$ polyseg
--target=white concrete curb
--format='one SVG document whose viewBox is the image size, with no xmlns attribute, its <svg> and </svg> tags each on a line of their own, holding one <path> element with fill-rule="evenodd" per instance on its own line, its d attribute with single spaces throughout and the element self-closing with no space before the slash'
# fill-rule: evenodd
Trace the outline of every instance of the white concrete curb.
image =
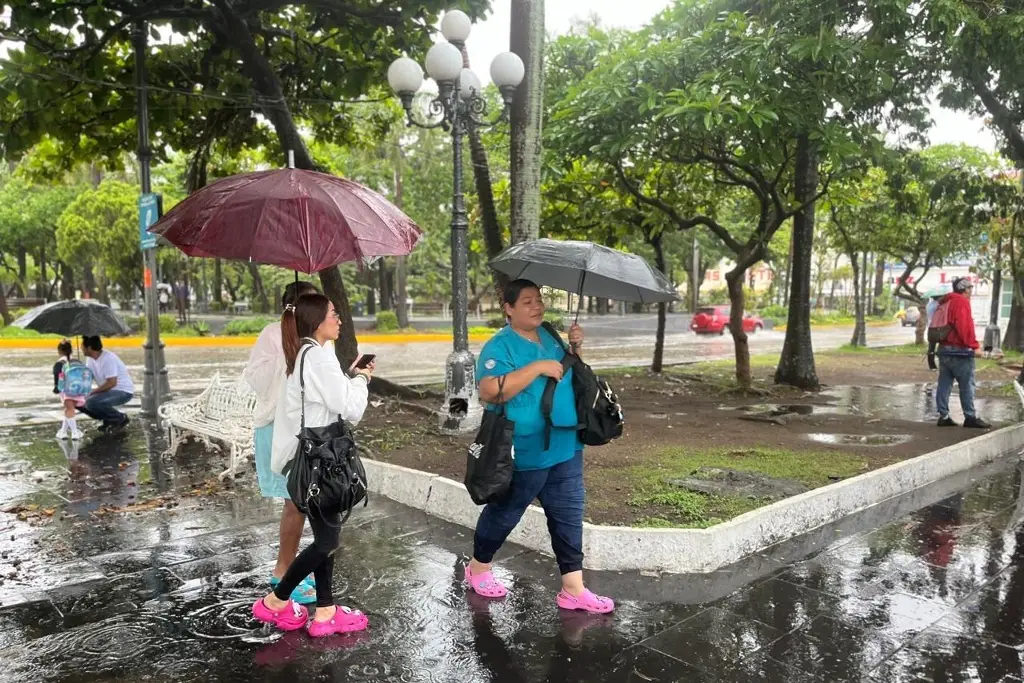
<svg viewBox="0 0 1024 683">
<path fill-rule="evenodd" d="M 805 533 L 872 506 L 988 462 L 1024 447 L 1024 426 L 1016 424 L 945 448 L 773 503 L 707 529 L 653 529 L 585 524 L 584 535 L 585 567 L 596 570 L 650 570 L 671 573 L 711 572 L 770 546 Z M 445 520 L 474 529 L 481 508 L 473 504 L 463 485 L 447 478 L 366 458 L 364 462 L 372 491 Z M 509 540 L 525 547 L 551 555 L 550 544 L 544 513 L 539 507 L 531 506 Z"/>
</svg>

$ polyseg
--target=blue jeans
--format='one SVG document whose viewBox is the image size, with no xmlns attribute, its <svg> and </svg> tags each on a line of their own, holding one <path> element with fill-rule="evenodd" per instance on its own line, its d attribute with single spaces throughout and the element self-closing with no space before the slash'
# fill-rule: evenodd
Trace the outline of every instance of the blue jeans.
<svg viewBox="0 0 1024 683">
<path fill-rule="evenodd" d="M 474 539 L 474 559 L 488 565 L 520 520 L 528 506 L 537 498 L 545 512 L 553 549 L 561 575 L 582 570 L 584 554 L 582 548 L 585 493 L 583 481 L 583 452 L 577 452 L 573 458 L 550 468 L 535 470 L 518 470 L 514 472 L 510 490 L 502 500 L 485 506 L 478 521 Z"/>
<path fill-rule="evenodd" d="M 937 411 L 940 417 L 949 417 L 949 401 L 954 380 L 958 386 L 960 401 L 964 416 L 972 418 L 976 417 L 974 402 L 975 384 L 975 360 L 973 355 L 940 355 L 938 356 L 939 366 L 939 375 L 936 393 L 936 403 Z"/>
<path fill-rule="evenodd" d="M 111 390 L 97 394 L 91 395 L 86 401 L 85 405 L 78 410 L 93 419 L 100 420 L 107 425 L 117 425 L 125 423 L 128 419 L 127 415 L 117 410 L 116 406 L 124 405 L 132 399 L 132 394 L 117 390 Z"/>
</svg>

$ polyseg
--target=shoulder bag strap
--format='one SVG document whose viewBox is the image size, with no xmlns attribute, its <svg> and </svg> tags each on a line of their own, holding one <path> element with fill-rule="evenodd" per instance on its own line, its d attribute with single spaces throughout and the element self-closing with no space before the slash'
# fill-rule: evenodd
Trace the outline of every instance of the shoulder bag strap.
<svg viewBox="0 0 1024 683">
<path fill-rule="evenodd" d="M 304 409 L 305 397 L 304 374 L 304 361 L 307 354 L 312 345 L 304 341 L 300 351 L 299 368 L 300 392 L 300 434 L 305 431 L 305 420 Z"/>
</svg>

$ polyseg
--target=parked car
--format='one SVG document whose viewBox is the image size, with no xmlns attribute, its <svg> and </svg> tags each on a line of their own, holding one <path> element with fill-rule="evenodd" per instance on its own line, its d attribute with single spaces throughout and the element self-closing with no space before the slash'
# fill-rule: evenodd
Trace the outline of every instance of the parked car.
<svg viewBox="0 0 1024 683">
<path fill-rule="evenodd" d="M 698 334 L 716 334 L 723 335 L 729 331 L 730 306 L 712 306 L 699 309 L 695 315 L 691 324 L 691 329 Z M 744 316 L 743 323 L 744 331 L 751 334 L 764 330 L 764 321 L 759 316 L 749 313 Z"/>
<path fill-rule="evenodd" d="M 915 306 L 910 306 L 902 311 L 903 315 L 900 316 L 901 324 L 902 327 L 916 327 L 920 319 L 920 310 Z"/>
</svg>

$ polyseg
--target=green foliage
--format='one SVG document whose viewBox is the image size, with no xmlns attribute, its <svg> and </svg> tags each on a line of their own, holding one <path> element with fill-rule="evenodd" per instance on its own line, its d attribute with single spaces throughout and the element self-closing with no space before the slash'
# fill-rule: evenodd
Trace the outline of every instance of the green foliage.
<svg viewBox="0 0 1024 683">
<path fill-rule="evenodd" d="M 251 336 L 258 335 L 265 327 L 274 321 L 264 317 L 248 317 L 235 319 L 228 322 L 225 328 L 225 334 L 229 336 Z"/>
<path fill-rule="evenodd" d="M 197 335 L 201 337 L 205 337 L 209 335 L 211 330 L 209 325 L 204 321 L 197 321 L 191 326 Z"/>
<path fill-rule="evenodd" d="M 560 312 L 550 310 L 545 312 L 543 317 L 545 322 L 549 323 L 557 331 L 562 332 L 566 330 L 563 314 Z"/>
<path fill-rule="evenodd" d="M 169 314 L 158 315 L 160 333 L 164 335 L 172 333 L 179 329 L 176 316 Z M 125 317 L 126 324 L 131 328 L 134 333 L 141 334 L 145 334 L 147 327 L 146 316 L 137 316 Z"/>
<path fill-rule="evenodd" d="M 375 330 L 382 333 L 389 332 L 393 332 L 399 330 L 397 314 L 393 311 L 389 310 L 380 311 L 376 314 L 375 325 Z"/>
<path fill-rule="evenodd" d="M 119 181 L 105 180 L 96 188 L 86 190 L 77 196 L 63 211 L 57 221 L 56 241 L 59 258 L 73 266 L 84 263 L 96 264 L 97 276 L 118 287 L 124 292 L 142 291 L 142 257 L 138 242 L 138 188 Z"/>
</svg>

